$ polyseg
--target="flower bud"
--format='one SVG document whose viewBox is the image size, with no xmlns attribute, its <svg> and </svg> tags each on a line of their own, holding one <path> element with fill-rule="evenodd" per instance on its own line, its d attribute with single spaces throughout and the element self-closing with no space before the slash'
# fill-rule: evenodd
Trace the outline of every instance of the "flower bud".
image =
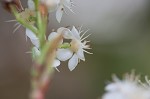
<svg viewBox="0 0 150 99">
<path fill-rule="evenodd" d="M 49 12 L 50 12 L 54 11 L 57 7 L 60 1 L 61 0 L 41 0 L 42 3 L 45 4 Z"/>
<path fill-rule="evenodd" d="M 47 16 L 48 13 L 47 8 L 44 4 L 40 4 L 39 9 L 40 12 L 42 16 Z"/>
<path fill-rule="evenodd" d="M 18 12 L 20 12 L 24 10 L 20 1 L 21 0 L 4 0 L 2 1 L 2 5 L 7 11 L 11 12 L 12 8 L 11 10 L 11 6 L 13 6 L 17 9 L 15 10 L 18 10 Z"/>
</svg>

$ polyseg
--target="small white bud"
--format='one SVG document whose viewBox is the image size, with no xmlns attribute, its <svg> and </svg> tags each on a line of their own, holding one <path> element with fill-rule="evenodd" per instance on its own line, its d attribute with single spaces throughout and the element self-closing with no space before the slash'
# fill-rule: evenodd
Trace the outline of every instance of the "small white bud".
<svg viewBox="0 0 150 99">
<path fill-rule="evenodd" d="M 41 0 L 41 2 L 47 6 L 49 12 L 51 12 L 57 9 L 58 5 L 60 1 L 61 0 Z"/>
</svg>

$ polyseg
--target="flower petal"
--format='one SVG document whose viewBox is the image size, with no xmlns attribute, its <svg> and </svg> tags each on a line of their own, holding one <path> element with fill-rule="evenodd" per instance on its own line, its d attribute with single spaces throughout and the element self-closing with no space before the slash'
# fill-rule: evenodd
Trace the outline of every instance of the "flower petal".
<svg viewBox="0 0 150 99">
<path fill-rule="evenodd" d="M 70 9 L 71 5 L 71 0 L 64 0 L 63 4 L 68 8 L 69 7 Z"/>
<path fill-rule="evenodd" d="M 80 40 L 80 36 L 78 30 L 73 26 L 72 30 L 71 31 L 73 35 L 76 39 Z"/>
<path fill-rule="evenodd" d="M 117 83 L 112 83 L 108 84 L 105 88 L 106 91 L 110 91 L 111 92 L 116 91 L 120 88 L 121 84 Z"/>
<path fill-rule="evenodd" d="M 37 47 L 33 47 L 32 50 L 32 54 L 35 56 L 40 56 L 41 53 Z"/>
<path fill-rule="evenodd" d="M 68 67 L 70 71 L 74 70 L 78 63 L 78 57 L 75 53 L 71 59 L 70 59 L 68 63 Z"/>
<path fill-rule="evenodd" d="M 31 30 L 27 29 L 26 30 L 26 35 L 31 39 L 38 39 L 36 36 Z"/>
<path fill-rule="evenodd" d="M 40 45 L 39 40 L 36 36 L 31 30 L 27 29 L 26 30 L 26 37 L 27 35 L 30 39 L 33 45 L 34 45 L 38 48 Z"/>
<path fill-rule="evenodd" d="M 103 96 L 102 99 L 112 99 L 113 96 L 113 99 L 130 99 L 126 97 L 127 95 L 122 94 L 124 93 L 118 92 L 111 92 L 113 93 L 108 93 Z"/>
<path fill-rule="evenodd" d="M 75 12 L 72 10 L 72 6 L 73 4 L 71 0 L 64 0 L 63 5 L 64 3 L 64 6 L 68 8 L 73 14 Z"/>
<path fill-rule="evenodd" d="M 63 33 L 63 37 L 66 39 L 72 39 L 73 36 L 72 35 L 71 31 L 67 28 L 62 27 L 58 29 L 57 32 L 58 33 Z"/>
<path fill-rule="evenodd" d="M 60 61 L 56 59 L 55 59 L 52 67 L 58 68 L 56 67 L 60 66 Z"/>
<path fill-rule="evenodd" d="M 73 54 L 73 52 L 71 50 L 67 49 L 58 49 L 56 55 L 57 58 L 62 61 L 65 61 L 71 58 Z"/>
<path fill-rule="evenodd" d="M 40 46 L 39 39 L 30 39 L 33 45 L 37 47 L 38 49 Z"/>
<path fill-rule="evenodd" d="M 50 35 L 48 36 L 48 40 L 51 41 L 55 39 L 58 35 L 58 33 L 54 32 L 50 33 Z M 63 42 L 63 38 L 60 42 L 61 45 Z"/>
<path fill-rule="evenodd" d="M 31 10 L 35 10 L 35 5 L 33 0 L 28 0 L 27 5 L 28 3 L 28 8 Z"/>
<path fill-rule="evenodd" d="M 82 48 L 79 48 L 76 54 L 77 54 L 78 58 L 84 61 L 85 61 L 85 59 L 84 52 Z"/>
<path fill-rule="evenodd" d="M 57 10 L 56 13 L 56 18 L 59 23 L 60 23 L 62 16 L 63 16 L 64 8 L 62 5 L 60 5 Z"/>
<path fill-rule="evenodd" d="M 58 35 L 56 32 L 53 32 L 49 34 L 48 39 L 50 41 L 56 38 Z"/>
</svg>

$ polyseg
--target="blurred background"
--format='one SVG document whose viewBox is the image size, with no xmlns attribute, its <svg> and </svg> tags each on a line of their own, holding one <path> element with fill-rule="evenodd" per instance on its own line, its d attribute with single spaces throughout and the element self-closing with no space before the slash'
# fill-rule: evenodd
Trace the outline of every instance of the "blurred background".
<svg viewBox="0 0 150 99">
<path fill-rule="evenodd" d="M 103 95 L 104 91 L 104 87 L 111 78 L 112 74 L 116 74 L 120 77 L 127 72 L 131 72 L 131 70 L 135 70 L 137 74 L 141 74 L 141 76 L 150 75 L 150 23 L 150 0 L 73 0 L 75 7 L 72 8 L 76 14 L 72 14 L 71 12 L 67 11 L 69 15 L 64 15 L 60 24 L 56 20 L 55 13 L 50 14 L 50 20 L 48 34 L 53 30 L 51 29 L 56 29 L 62 26 L 79 26 L 83 25 L 83 30 L 91 29 L 88 33 L 93 33 L 88 39 L 92 42 L 90 44 L 93 49 L 89 51 L 95 54 L 91 55 L 86 55 L 86 62 L 81 62 L 73 72 L 70 72 L 67 67 L 67 62 L 62 64 L 63 65 L 59 67 L 60 73 L 56 71 L 52 80 L 51 84 L 47 93 L 47 99 L 97 99 Z M 0 4 L 0 99 L 29 99 L 28 95 L 30 91 L 30 70 L 32 63 L 31 55 L 26 53 L 26 52 L 30 51 L 32 45 L 29 39 L 26 43 L 25 33 L 25 29 L 22 27 L 18 29 L 15 33 L 12 33 L 14 27 L 15 22 L 10 23 L 6 23 L 5 21 L 14 19 L 14 17 L 3 9 Z M 23 6 L 27 8 L 26 0 L 22 0 Z"/>
</svg>

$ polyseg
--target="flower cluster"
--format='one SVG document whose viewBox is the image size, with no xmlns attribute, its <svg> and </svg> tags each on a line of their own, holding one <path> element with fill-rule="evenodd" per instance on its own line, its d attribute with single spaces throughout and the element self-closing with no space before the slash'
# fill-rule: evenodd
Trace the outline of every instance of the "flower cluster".
<svg viewBox="0 0 150 99">
<path fill-rule="evenodd" d="M 85 60 L 84 52 L 85 52 L 89 54 L 93 54 L 85 50 L 87 49 L 91 49 L 89 45 L 87 45 L 87 42 L 90 42 L 85 40 L 89 35 L 88 35 L 84 37 L 84 36 L 87 32 L 86 30 L 83 34 L 81 30 L 79 31 L 73 26 L 72 30 L 70 30 L 67 28 L 62 27 L 57 30 L 57 32 L 52 32 L 48 37 L 48 41 L 50 41 L 56 38 L 60 33 L 63 34 L 63 39 L 60 43 L 59 46 L 56 51 L 56 58 L 53 64 L 53 68 L 54 66 L 58 71 L 57 67 L 60 66 L 60 61 L 65 61 L 69 60 L 68 65 L 69 70 L 72 71 L 76 67 L 80 60 L 86 61 Z M 39 56 L 40 54 L 39 45 L 40 47 L 38 38 L 33 34 L 35 33 L 33 33 L 27 29 L 26 34 L 28 36 L 35 47 L 33 49 L 34 56 Z M 71 42 L 64 42 L 65 40 Z"/>
<path fill-rule="evenodd" d="M 136 76 L 127 74 L 123 80 L 118 79 L 115 75 L 115 77 L 113 77 L 114 82 L 109 84 L 105 87 L 105 90 L 108 92 L 101 98 L 104 99 L 113 99 L 111 98 L 116 99 L 150 99 L 150 89 L 149 89 L 150 87 L 145 88 L 145 87 L 142 86 L 146 84 L 142 83 L 144 84 L 141 85 L 139 82 L 138 76 L 137 78 Z M 149 83 L 148 81 L 147 83 Z"/>
<path fill-rule="evenodd" d="M 3 3 L 4 8 L 15 16 L 16 20 L 11 20 L 6 22 L 17 22 L 14 26 L 16 27 L 14 31 L 14 32 L 21 26 L 25 27 L 26 31 L 26 38 L 29 38 L 33 45 L 32 50 L 33 65 L 32 67 L 31 74 L 32 78 L 31 81 L 31 85 L 32 85 L 30 98 L 33 99 L 44 99 L 46 91 L 53 73 L 54 73 L 54 68 L 59 71 L 57 67 L 60 66 L 61 62 L 66 61 L 68 61 L 68 67 L 70 71 L 74 70 L 80 61 L 80 60 L 85 61 L 85 58 L 84 53 L 93 54 L 91 53 L 86 50 L 91 49 L 89 45 L 86 44 L 90 41 L 86 41 L 86 40 L 90 35 L 90 34 L 85 36 L 85 34 L 89 31 L 81 31 L 81 26 L 78 30 L 74 25 L 71 29 L 69 28 L 61 27 L 57 29 L 58 30 L 54 32 L 54 31 L 50 33 L 48 37 L 46 36 L 48 28 L 48 21 L 49 13 L 56 11 L 56 18 L 59 23 L 60 23 L 64 12 L 66 13 L 66 8 L 73 12 L 72 7 L 74 5 L 72 1 L 70 0 L 27 0 L 27 2 L 28 8 L 23 8 L 22 4 L 21 4 L 20 0 L 4 0 Z"/>
<path fill-rule="evenodd" d="M 63 46 L 59 48 L 57 48 L 56 57 L 55 61 L 54 59 L 53 67 L 55 67 L 58 71 L 57 67 L 60 66 L 60 61 L 65 61 L 69 60 L 68 65 L 68 67 L 70 70 L 71 71 L 76 67 L 80 60 L 86 61 L 85 60 L 84 52 L 91 54 L 93 54 L 85 50 L 86 49 L 90 49 L 88 44 L 87 46 L 86 44 L 90 41 L 85 41 L 85 39 L 89 36 L 88 34 L 85 38 L 84 35 L 88 32 L 86 31 L 82 34 L 83 30 L 82 32 L 80 28 L 79 32 L 73 25 L 72 31 L 67 28 L 62 27 L 57 30 L 57 32 L 52 32 L 48 37 L 48 41 L 49 41 L 56 38 L 58 34 L 62 33 L 64 39 L 69 39 L 72 41 L 70 42 L 62 42 L 64 41 L 63 39 L 59 46 Z M 40 1 L 48 7 L 48 11 L 51 12 L 56 10 L 56 18 L 58 22 L 60 22 L 64 11 L 65 11 L 64 7 L 68 8 L 69 10 L 73 12 L 71 8 L 73 4 L 71 0 L 42 0 Z M 40 51 L 39 46 L 40 46 L 39 39 L 33 32 L 28 29 L 26 29 L 26 33 L 27 37 L 29 37 L 34 46 L 35 46 L 33 51 L 36 52 L 36 55 L 33 56 L 35 56 L 40 55 Z M 28 7 L 29 9 L 34 10 L 34 4 L 32 0 L 28 0 Z M 66 46 L 67 45 L 69 46 Z"/>
<path fill-rule="evenodd" d="M 22 24 L 26 29 L 26 37 L 28 37 L 34 46 L 32 49 L 32 52 L 33 58 L 40 57 L 42 53 L 43 47 L 43 42 L 50 42 L 56 38 L 60 34 L 64 35 L 58 47 L 57 49 L 56 47 L 56 56 L 52 67 L 55 67 L 58 71 L 57 67 L 60 66 L 61 62 L 61 61 L 65 61 L 69 60 L 68 63 L 68 67 L 70 71 L 74 70 L 77 65 L 80 61 L 80 60 L 85 61 L 85 59 L 84 52 L 89 54 L 93 54 L 89 52 L 88 53 L 87 49 L 91 49 L 89 45 L 86 44 L 90 41 L 86 41 L 85 39 L 90 36 L 90 34 L 86 36 L 85 35 L 88 31 L 88 30 L 84 32 L 82 31 L 81 30 L 82 27 L 81 26 L 78 30 L 74 25 L 71 30 L 70 28 L 61 27 L 55 32 L 50 33 L 48 37 L 44 36 L 46 35 L 46 27 L 48 14 L 52 12 L 56 11 L 56 18 L 58 22 L 60 22 L 62 18 L 64 12 L 66 12 L 66 8 L 73 12 L 72 7 L 74 5 L 72 1 L 70 0 L 28 0 L 27 2 L 28 8 L 18 7 L 15 6 L 17 10 L 17 12 L 13 11 L 16 17 L 16 20 L 11 20 L 7 22 L 15 21 L 19 22 L 15 24 L 16 28 L 14 31 L 15 32 Z M 13 4 L 21 4 L 20 0 L 12 0 L 13 2 Z M 39 15 L 39 11 L 40 13 L 42 15 Z"/>
</svg>

